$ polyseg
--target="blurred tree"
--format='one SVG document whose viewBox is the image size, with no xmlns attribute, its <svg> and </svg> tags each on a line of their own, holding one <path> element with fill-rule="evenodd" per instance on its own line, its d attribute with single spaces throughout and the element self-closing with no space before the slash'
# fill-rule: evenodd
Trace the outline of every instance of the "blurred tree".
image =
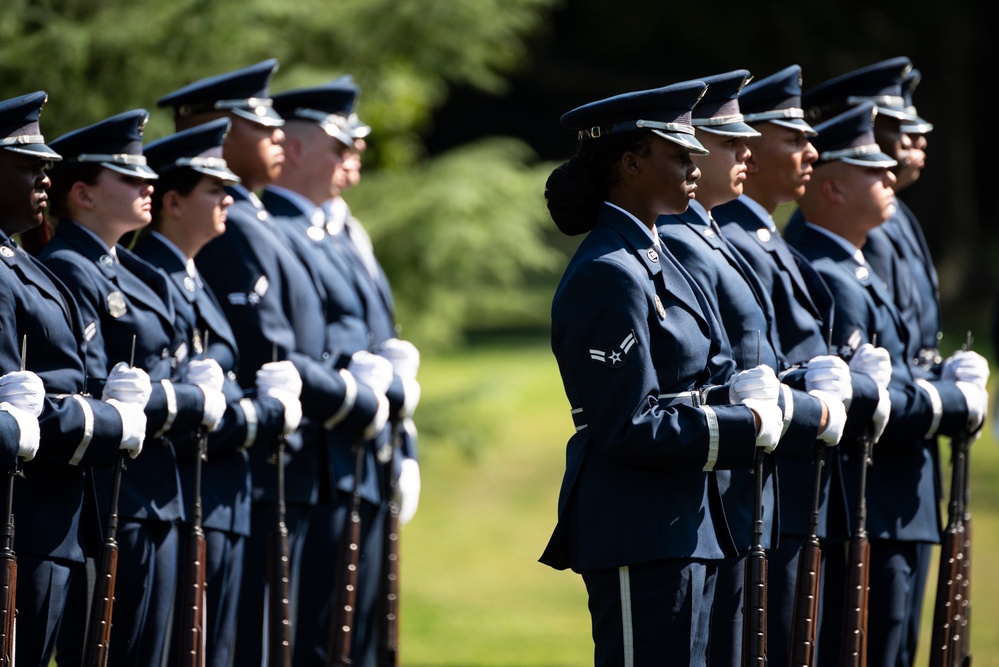
<svg viewBox="0 0 999 667">
<path fill-rule="evenodd" d="M 173 131 L 170 115 L 154 106 L 160 96 L 192 81 L 276 56 L 282 64 L 271 87 L 275 91 L 321 83 L 343 73 L 351 73 L 363 90 L 359 113 L 374 129 L 367 152 L 364 184 L 347 195 L 355 213 L 368 227 L 398 293 L 400 316 L 409 336 L 425 343 L 454 341 L 470 318 L 480 316 L 501 287 L 504 291 L 498 305 L 519 301 L 515 290 L 552 260 L 542 238 L 544 176 L 547 171 L 521 141 L 495 139 L 429 158 L 421 136 L 431 131 L 434 112 L 445 102 L 452 87 L 461 86 L 494 95 L 506 91 L 509 74 L 525 64 L 528 54 L 526 38 L 541 26 L 558 0 L 299 0 L 295 3 L 259 0 L 6 0 L 0 16 L 0 99 L 45 89 L 51 98 L 43 113 L 42 130 L 51 138 L 126 109 L 144 107 L 152 112 L 146 135 L 150 140 Z"/>
</svg>

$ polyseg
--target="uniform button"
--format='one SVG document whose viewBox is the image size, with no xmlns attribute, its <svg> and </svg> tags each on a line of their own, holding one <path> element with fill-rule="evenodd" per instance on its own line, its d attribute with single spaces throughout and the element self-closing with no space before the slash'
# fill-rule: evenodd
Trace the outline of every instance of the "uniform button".
<svg viewBox="0 0 999 667">
<path fill-rule="evenodd" d="M 234 371 L 230 370 L 227 374 L 228 379 L 232 382 L 236 381 L 236 375 Z"/>
<path fill-rule="evenodd" d="M 164 359 L 168 358 L 170 356 L 169 351 L 167 348 L 163 348 L 161 352 L 161 358 Z"/>
<path fill-rule="evenodd" d="M 324 361 L 329 359 L 331 357 L 330 356 L 329 352 L 323 352 L 322 354 L 322 358 Z"/>
</svg>

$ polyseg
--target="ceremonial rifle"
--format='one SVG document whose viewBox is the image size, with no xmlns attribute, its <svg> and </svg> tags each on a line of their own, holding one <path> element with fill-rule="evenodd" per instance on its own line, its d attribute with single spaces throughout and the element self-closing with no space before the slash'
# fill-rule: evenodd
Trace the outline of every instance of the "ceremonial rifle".
<svg viewBox="0 0 999 667">
<path fill-rule="evenodd" d="M 20 460 L 18 456 L 8 475 L 4 499 L 4 512 L 5 520 L 0 538 L 0 667 L 13 667 L 15 659 L 16 631 L 16 605 L 17 563 L 14 548 L 14 517 L 13 510 L 14 480 L 17 475 L 21 474 L 19 466 Z M 25 371 L 26 347 L 26 335 L 22 338 L 21 357 L 21 371 Z"/>
<path fill-rule="evenodd" d="M 763 482 L 764 466 L 763 451 L 758 447 L 755 452 L 754 467 L 755 483 L 751 550 L 745 563 L 743 639 L 742 662 L 743 667 L 767 667 L 767 562 L 765 550 L 762 545 L 763 535 Z M 760 344 L 761 332 L 758 333 L 756 366 L 760 366 Z"/>
<path fill-rule="evenodd" d="M 291 595 L 290 572 L 290 556 L 289 533 L 286 523 L 285 474 L 284 454 L 287 448 L 287 437 L 281 434 L 270 461 L 276 465 L 276 502 L 274 522 L 269 549 L 268 578 L 269 589 L 268 598 L 268 630 L 269 636 L 268 647 L 269 667 L 291 667 L 291 645 L 292 633 L 290 599 Z M 278 361 L 277 343 L 272 346 L 272 361 Z"/>
<path fill-rule="evenodd" d="M 360 549 L 361 522 L 360 511 L 361 505 L 360 482 L 363 471 L 365 444 L 361 437 L 355 437 L 352 448 L 354 455 L 354 476 L 352 490 L 351 503 L 345 516 L 339 544 L 335 571 L 333 605 L 331 611 L 325 663 L 326 667 L 347 667 L 353 665 L 350 653 L 353 635 L 357 592 Z"/>
<path fill-rule="evenodd" d="M 118 502 L 122 475 L 126 467 L 125 458 L 127 454 L 126 450 L 119 449 L 115 464 L 112 485 L 112 489 L 104 541 L 101 548 L 97 564 L 97 572 L 87 627 L 85 648 L 84 667 L 107 667 L 114 600 L 118 555 L 118 545 L 116 539 L 118 520 Z M 134 366 L 136 338 L 133 334 L 129 367 Z"/>
<path fill-rule="evenodd" d="M 206 663 L 206 612 L 207 545 L 202 523 L 202 465 L 207 456 L 207 429 L 202 425 L 197 430 L 197 450 L 194 463 L 193 478 L 192 523 L 188 536 L 184 561 L 185 570 L 181 580 L 182 600 L 182 615 L 180 633 L 179 665 L 186 667 L 204 667 Z M 209 333 L 206 329 L 204 337 L 203 350 L 207 356 Z"/>
<path fill-rule="evenodd" d="M 964 429 L 951 440 L 952 460 L 952 470 L 948 511 L 948 523 L 942 536 L 929 663 L 931 667 L 957 667 L 970 663 L 970 643 L 968 635 L 970 628 L 970 599 L 970 512 L 968 508 L 968 480 L 970 447 L 972 436 L 968 429 Z M 970 350 L 972 343 L 972 333 L 968 332 L 964 350 Z"/>
<path fill-rule="evenodd" d="M 389 456 L 385 464 L 387 471 L 389 494 L 389 506 L 386 514 L 383 544 L 383 567 L 382 610 L 379 631 L 378 656 L 378 667 L 398 667 L 400 658 L 399 649 L 399 600 L 400 586 L 399 582 L 400 566 L 400 499 L 398 481 L 393 472 L 393 457 Z M 397 417 L 392 420 L 392 452 L 398 450 L 401 442 L 403 425 Z"/>
<path fill-rule="evenodd" d="M 791 667 L 811 667 L 815 664 L 821 563 L 822 558 L 818 530 L 820 513 L 822 477 L 825 463 L 825 444 L 817 440 L 813 450 L 813 491 L 809 524 L 809 534 L 799 549 L 792 617 L 790 642 Z M 827 350 L 832 354 L 832 327 L 828 333 Z"/>
</svg>

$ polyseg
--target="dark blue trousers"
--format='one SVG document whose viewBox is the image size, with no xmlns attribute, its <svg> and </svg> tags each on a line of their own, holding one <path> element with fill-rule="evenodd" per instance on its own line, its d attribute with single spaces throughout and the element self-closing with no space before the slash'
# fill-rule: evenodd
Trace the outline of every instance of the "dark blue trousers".
<svg viewBox="0 0 999 667">
<path fill-rule="evenodd" d="M 300 590 L 299 605 L 299 622 L 296 628 L 295 651 L 293 663 L 296 667 L 322 667 L 325 663 L 329 633 L 330 614 L 333 606 L 337 555 L 345 519 L 350 503 L 350 496 L 339 492 L 335 503 L 322 502 L 316 508 L 309 529 L 302 564 L 303 580 L 310 582 Z M 385 510 L 366 502 L 361 502 L 361 538 L 356 605 L 352 634 L 351 655 L 354 666 L 367 667 L 376 663 L 380 619 L 379 604 L 382 581 L 382 563 Z"/>
<path fill-rule="evenodd" d="M 122 518 L 117 529 L 118 561 L 108 660 L 109 665 L 128 667 L 159 667 L 163 662 L 171 636 L 173 607 L 178 569 L 178 534 L 175 524 Z M 81 665 L 84 649 L 87 610 L 90 604 L 91 586 L 81 578 L 74 578 L 70 592 L 65 622 L 58 638 L 57 661 L 60 666 Z"/>
<path fill-rule="evenodd" d="M 17 555 L 17 593 L 16 664 L 21 665 L 47 667 L 55 649 L 57 638 L 63 619 L 71 579 L 82 579 L 85 587 L 85 569 L 83 564 L 55 559 L 45 559 L 29 555 Z"/>
<path fill-rule="evenodd" d="M 746 554 L 738 557 L 725 559 L 718 562 L 716 583 L 710 630 L 710 664 L 714 667 L 740 667 L 741 659 L 743 624 L 744 585 Z"/>
<path fill-rule="evenodd" d="M 921 614 L 930 545 L 924 543 L 881 540 L 871 540 L 871 565 L 868 646 L 868 664 L 890 667 L 912 667 L 918 635 L 913 636 L 912 627 L 918 627 Z"/>
<path fill-rule="evenodd" d="M 706 666 L 712 601 L 714 596 L 717 562 L 683 559 L 668 559 L 619 568 L 583 572 L 582 576 L 588 592 L 595 652 L 594 667 L 634 667 L 676 665 Z"/>
</svg>

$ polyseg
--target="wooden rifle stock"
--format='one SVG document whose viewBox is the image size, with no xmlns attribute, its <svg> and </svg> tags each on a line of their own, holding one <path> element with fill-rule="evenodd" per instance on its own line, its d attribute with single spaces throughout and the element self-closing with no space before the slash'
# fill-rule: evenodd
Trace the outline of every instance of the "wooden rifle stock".
<svg viewBox="0 0 999 667">
<path fill-rule="evenodd" d="M 389 504 L 386 516 L 383 543 L 383 569 L 382 612 L 380 617 L 378 655 L 378 667 L 398 667 L 400 663 L 399 645 L 400 543 L 400 502 L 398 482 L 393 473 L 391 457 L 386 464 L 389 490 Z M 391 430 L 393 451 L 398 450 L 401 440 L 402 423 L 394 418 Z"/>
<path fill-rule="evenodd" d="M 961 637 L 965 569 L 964 564 L 965 531 L 964 520 L 964 491 L 968 442 L 967 433 L 962 433 L 952 440 L 952 472 L 949 505 L 948 523 L 943 535 L 939 565 L 929 663 L 931 667 L 951 667 L 961 664 Z"/>
<path fill-rule="evenodd" d="M 87 628 L 85 650 L 84 667 L 106 667 L 108 663 L 108 655 L 113 611 L 118 555 L 116 536 L 118 520 L 118 500 L 122 474 L 126 467 L 125 462 L 126 451 L 120 450 L 117 456 L 114 472 L 110 508 L 108 516 L 105 540 L 101 548 L 97 565 L 97 576 L 94 588 Z"/>
<path fill-rule="evenodd" d="M 754 465 L 755 484 L 753 528 L 752 532 L 753 544 L 745 565 L 743 637 L 742 663 L 743 667 L 767 667 L 767 565 L 766 554 L 762 545 L 763 534 L 762 501 L 763 477 L 763 452 L 757 448 Z"/>
<path fill-rule="evenodd" d="M 873 443 L 873 427 L 867 425 L 861 438 L 860 470 L 857 494 L 857 510 L 853 534 L 850 539 L 847 560 L 847 579 L 844 603 L 843 634 L 841 644 L 841 658 L 843 667 L 867 667 L 867 642 L 870 558 L 870 548 L 866 527 L 867 514 L 866 503 L 866 490 L 867 474 Z"/>
<path fill-rule="evenodd" d="M 268 597 L 269 639 L 268 640 L 269 667 L 291 667 L 291 611 L 290 607 L 291 587 L 289 532 L 286 523 L 285 484 L 285 473 L 284 454 L 287 440 L 283 437 L 279 441 L 274 459 L 277 471 L 277 499 L 275 511 L 275 522 L 271 537 L 268 573 L 269 592 Z"/>
<path fill-rule="evenodd" d="M 17 470 L 16 466 L 8 475 L 5 498 L 5 518 L 0 546 L 0 583 L 2 589 L 0 593 L 0 652 L 0 667 L 13 667 L 15 658 L 16 607 L 17 565 L 14 549 L 14 533 L 13 500 L 14 480 Z"/>
<path fill-rule="evenodd" d="M 820 442 L 815 445 L 813 455 L 813 493 L 808 536 L 799 551 L 793 608 L 790 647 L 791 667 L 811 667 L 815 664 L 818 617 L 818 606 L 820 587 L 821 545 L 817 534 L 821 501 L 822 474 L 825 462 L 825 445 Z"/>
<path fill-rule="evenodd" d="M 354 442 L 355 466 L 351 504 L 345 516 L 338 549 L 334 583 L 335 587 L 331 612 L 325 663 L 326 667 L 345 667 L 353 664 L 350 654 L 353 635 L 360 551 L 361 518 L 360 513 L 361 502 L 360 488 L 365 452 L 364 442 L 358 437 Z"/>
<path fill-rule="evenodd" d="M 206 570 L 207 546 L 202 524 L 202 504 L 201 497 L 202 463 L 206 455 L 207 447 L 207 430 L 202 426 L 198 432 L 198 449 L 194 469 L 194 495 L 192 509 L 192 525 L 188 535 L 184 564 L 185 568 L 182 580 L 182 625 L 180 629 L 180 660 L 178 664 L 187 667 L 203 667 L 206 663 Z"/>
</svg>

